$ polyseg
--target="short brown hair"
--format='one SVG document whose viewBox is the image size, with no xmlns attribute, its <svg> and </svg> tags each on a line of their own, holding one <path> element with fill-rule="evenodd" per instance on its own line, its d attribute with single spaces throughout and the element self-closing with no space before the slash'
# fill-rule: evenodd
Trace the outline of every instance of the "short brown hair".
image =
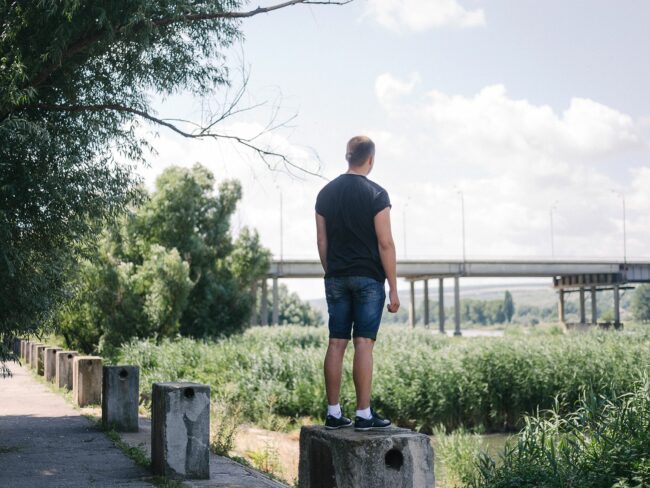
<svg viewBox="0 0 650 488">
<path fill-rule="evenodd" d="M 375 144 L 368 136 L 354 136 L 347 144 L 346 159 L 350 166 L 362 166 L 369 158 L 375 154 Z"/>
</svg>

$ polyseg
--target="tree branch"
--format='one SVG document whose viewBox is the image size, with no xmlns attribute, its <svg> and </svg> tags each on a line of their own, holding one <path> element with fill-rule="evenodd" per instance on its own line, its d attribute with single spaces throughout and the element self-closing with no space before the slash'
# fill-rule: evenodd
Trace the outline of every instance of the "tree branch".
<svg viewBox="0 0 650 488">
<path fill-rule="evenodd" d="M 183 15 L 173 18 L 162 19 L 151 21 L 152 24 L 158 27 L 162 27 L 177 23 L 219 19 L 234 19 L 249 18 L 260 14 L 267 13 L 294 5 L 344 5 L 352 2 L 354 0 L 290 0 L 278 4 L 265 7 L 258 7 L 250 11 L 238 12 L 211 12 Z M 35 88 L 39 86 L 61 67 L 64 62 L 79 53 L 91 46 L 101 39 L 107 32 L 104 30 L 82 39 L 70 45 L 67 50 L 63 52 L 59 61 L 49 66 L 36 75 L 28 85 Z M 115 33 L 119 34 L 123 32 L 125 26 L 118 26 Z"/>
<path fill-rule="evenodd" d="M 67 105 L 41 104 L 34 104 L 23 107 L 25 109 L 33 109 L 74 113 L 85 112 L 113 111 L 135 115 L 143 118 L 157 125 L 165 127 L 186 138 L 193 139 L 225 139 L 233 141 L 255 152 L 265 165 L 270 169 L 275 169 L 271 163 L 270 158 L 276 159 L 286 166 L 315 177 L 327 179 L 318 173 L 302 167 L 293 162 L 285 155 L 256 144 L 254 141 L 262 135 L 278 128 L 287 123 L 272 125 L 270 124 L 261 131 L 252 137 L 245 137 L 221 133 L 211 132 L 207 129 L 213 127 L 214 122 L 205 127 L 200 127 L 198 132 L 188 132 L 170 122 L 170 119 L 162 119 L 142 110 L 115 103 L 106 103 L 104 104 L 95 104 L 81 105 L 77 104 Z M 218 120 L 223 121 L 223 116 Z"/>
</svg>

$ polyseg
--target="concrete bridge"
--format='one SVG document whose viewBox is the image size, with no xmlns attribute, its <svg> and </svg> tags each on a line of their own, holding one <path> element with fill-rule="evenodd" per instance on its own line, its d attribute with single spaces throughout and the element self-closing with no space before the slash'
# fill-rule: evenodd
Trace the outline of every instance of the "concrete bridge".
<svg viewBox="0 0 650 488">
<path fill-rule="evenodd" d="M 614 290 L 614 327 L 620 326 L 620 290 L 644 282 L 650 282 L 650 262 L 599 260 L 402 260 L 397 263 L 397 276 L 410 282 L 409 313 L 409 324 L 414 327 L 415 309 L 415 284 L 422 281 L 424 289 L 424 324 L 429 324 L 429 281 L 435 278 L 438 282 L 439 320 L 440 332 L 445 333 L 444 298 L 444 279 L 454 279 L 454 311 L 455 335 L 461 335 L 460 321 L 460 279 L 464 277 L 499 278 L 526 278 L 545 277 L 550 279 L 552 285 L 558 292 L 558 315 L 561 322 L 565 324 L 565 294 L 570 293 L 579 293 L 580 323 L 586 324 L 585 295 L 588 291 L 591 295 L 591 324 L 597 324 L 596 304 L 598 291 Z M 278 280 L 292 278 L 322 278 L 324 274 L 319 260 L 274 260 L 271 264 L 266 279 L 272 279 L 273 292 L 272 309 L 272 323 L 278 323 L 279 312 L 278 293 Z M 262 280 L 261 286 L 262 290 L 261 311 L 262 325 L 268 325 L 267 280 Z"/>
</svg>

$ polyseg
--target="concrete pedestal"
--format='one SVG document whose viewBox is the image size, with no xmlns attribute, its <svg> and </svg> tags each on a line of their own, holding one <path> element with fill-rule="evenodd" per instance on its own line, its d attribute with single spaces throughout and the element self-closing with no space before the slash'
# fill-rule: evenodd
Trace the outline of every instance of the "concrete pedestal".
<svg viewBox="0 0 650 488">
<path fill-rule="evenodd" d="M 66 388 L 70 390 L 73 388 L 73 359 L 78 355 L 77 351 L 57 351 L 55 355 L 56 359 L 55 384 L 60 388 Z"/>
<path fill-rule="evenodd" d="M 102 374 L 102 358 L 91 356 L 77 356 L 73 358 L 73 400 L 75 404 L 81 407 L 92 404 L 101 404 Z"/>
<path fill-rule="evenodd" d="M 107 428 L 112 428 L 119 432 L 138 432 L 139 379 L 139 368 L 135 366 L 104 366 L 102 381 L 102 423 Z"/>
<path fill-rule="evenodd" d="M 193 383 L 154 383 L 152 390 L 152 449 L 151 454 L 153 474 L 176 479 L 209 479 L 210 386 Z"/>
<path fill-rule="evenodd" d="M 47 347 L 44 352 L 44 376 L 46 380 L 51 382 L 54 381 L 56 374 L 56 352 L 62 349 L 58 347 Z"/>
<path fill-rule="evenodd" d="M 322 426 L 308 426 L 301 429 L 300 439 L 299 488 L 434 488 L 433 451 L 428 436 L 405 429 L 392 428 L 379 431 L 357 432 L 352 429 L 327 430 Z"/>
<path fill-rule="evenodd" d="M 23 339 L 22 341 L 21 339 L 20 352 L 20 358 L 23 360 L 25 360 L 26 356 L 26 346 L 28 342 L 28 341 Z"/>
<path fill-rule="evenodd" d="M 27 340 L 24 345 L 23 348 L 23 359 L 26 365 L 29 365 L 29 351 L 31 347 L 31 341 Z"/>
<path fill-rule="evenodd" d="M 38 375 L 44 375 L 44 362 L 45 358 L 44 355 L 45 349 L 50 346 L 44 344 L 36 346 L 35 351 L 35 369 Z"/>
<path fill-rule="evenodd" d="M 32 369 L 36 369 L 37 364 L 36 359 L 37 358 L 36 351 L 36 347 L 42 345 L 42 343 L 34 342 L 33 341 L 30 345 L 29 356 L 29 364 Z"/>
</svg>

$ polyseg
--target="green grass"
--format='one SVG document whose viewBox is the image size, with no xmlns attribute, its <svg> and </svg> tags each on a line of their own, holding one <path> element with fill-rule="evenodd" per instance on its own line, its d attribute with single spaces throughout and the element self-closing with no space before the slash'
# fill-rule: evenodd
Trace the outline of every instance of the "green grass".
<svg viewBox="0 0 650 488">
<path fill-rule="evenodd" d="M 527 335 L 511 333 L 504 337 L 486 338 L 447 338 L 420 329 L 415 331 L 402 327 L 384 327 L 376 346 L 373 389 L 374 405 L 397 423 L 430 432 L 437 424 L 449 431 L 461 427 L 489 432 L 517 431 L 522 425 L 522 417 L 539 409 L 550 409 L 559 399 L 560 413 L 569 412 L 585 392 L 612 397 L 617 392 L 630 391 L 636 378 L 650 365 L 650 334 L 646 328 L 621 333 L 596 331 L 562 336 L 557 329 Z M 182 339 L 157 344 L 146 341 L 134 342 L 123 347 L 118 360 L 123 363 L 141 366 L 141 390 L 145 404 L 150 401 L 150 384 L 157 381 L 196 381 L 211 385 L 214 399 L 223 404 L 237 406 L 242 419 L 273 430 L 285 429 L 302 417 L 310 417 L 315 421 L 321 420 L 325 406 L 322 363 L 327 343 L 326 328 L 285 327 L 255 327 L 241 335 L 213 343 Z M 351 354 L 350 350 L 345 364 L 342 397 L 344 411 L 353 412 L 354 392 L 351 377 Z"/>
</svg>

